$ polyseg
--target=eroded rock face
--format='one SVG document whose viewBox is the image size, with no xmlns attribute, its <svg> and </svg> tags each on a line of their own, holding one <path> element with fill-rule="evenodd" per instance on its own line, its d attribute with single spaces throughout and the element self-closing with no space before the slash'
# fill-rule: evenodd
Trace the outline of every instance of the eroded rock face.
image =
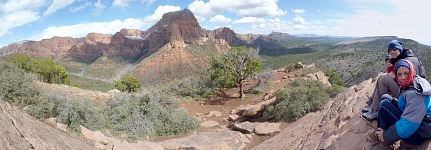
<svg viewBox="0 0 431 150">
<path fill-rule="evenodd" d="M 0 56 L 7 56 L 14 55 L 22 53 L 26 54 L 32 57 L 47 58 L 54 58 L 67 55 L 69 49 L 74 45 L 82 45 L 84 41 L 81 39 L 77 39 L 69 37 L 60 37 L 54 36 L 53 38 L 49 39 L 44 39 L 41 41 L 26 41 L 19 43 L 13 43 L 1 48 L 0 51 Z"/>
<path fill-rule="evenodd" d="M 90 150 L 95 148 L 84 142 L 74 138 L 61 131 L 41 122 L 35 120 L 25 113 L 20 110 L 13 108 L 7 103 L 0 99 L 0 149 L 83 149 Z"/>
</svg>

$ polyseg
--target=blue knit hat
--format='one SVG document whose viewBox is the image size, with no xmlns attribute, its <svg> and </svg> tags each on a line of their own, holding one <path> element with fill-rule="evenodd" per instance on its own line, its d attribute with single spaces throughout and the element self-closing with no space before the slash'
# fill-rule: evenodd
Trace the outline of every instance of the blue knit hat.
<svg viewBox="0 0 431 150">
<path fill-rule="evenodd" d="M 395 68 L 395 72 L 397 72 L 398 68 L 402 66 L 404 66 L 410 69 L 410 67 L 408 63 L 403 59 L 399 60 L 396 64 Z"/>
<path fill-rule="evenodd" d="M 394 48 L 399 50 L 401 54 L 402 50 L 403 52 L 402 43 L 400 41 L 396 40 L 392 40 L 388 45 L 388 52 L 389 54 L 389 50 Z"/>
</svg>

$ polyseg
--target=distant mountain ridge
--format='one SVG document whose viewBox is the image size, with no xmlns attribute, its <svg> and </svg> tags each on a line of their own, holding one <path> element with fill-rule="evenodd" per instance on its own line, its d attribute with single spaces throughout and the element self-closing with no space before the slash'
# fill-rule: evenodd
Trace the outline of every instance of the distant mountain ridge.
<svg viewBox="0 0 431 150">
<path fill-rule="evenodd" d="M 225 51 L 232 46 L 245 46 L 260 47 L 263 54 L 268 50 L 274 49 L 278 50 L 287 49 L 282 46 L 278 45 L 272 36 L 279 35 L 277 38 L 284 38 L 290 35 L 283 33 L 274 33 L 268 36 L 259 34 L 238 34 L 228 28 L 221 28 L 213 30 L 202 29 L 191 11 L 184 9 L 184 10 L 167 13 L 154 25 L 145 31 L 141 31 L 136 29 L 123 29 L 113 35 L 102 34 L 98 33 L 89 33 L 85 38 L 55 37 L 38 41 L 28 41 L 21 43 L 13 43 L 0 49 L 0 56 L 5 57 L 11 56 L 22 53 L 38 58 L 51 58 L 57 62 L 61 62 L 68 70 L 81 70 L 81 72 L 74 72 L 99 77 L 109 77 L 114 78 L 114 72 L 126 71 L 114 65 L 110 67 L 106 68 L 111 62 L 115 62 L 122 61 L 124 65 L 130 64 L 135 66 L 127 69 L 125 74 L 142 76 L 142 81 L 161 79 L 163 75 L 172 74 L 181 74 L 178 77 L 194 75 L 208 67 L 208 59 L 211 54 Z M 206 57 L 197 56 L 190 47 L 200 48 L 205 45 L 204 51 L 197 52 Z M 151 62 L 158 62 L 154 67 L 150 67 Z M 111 70 L 110 73 L 101 71 L 99 70 Z M 76 66 L 66 66 L 72 63 L 64 63 L 71 62 Z M 170 63 L 164 63 L 167 59 Z M 85 64 L 91 65 L 85 68 Z M 74 62 L 79 62 L 77 66 Z M 67 68 L 78 67 L 74 69 Z M 185 71 L 184 68 L 190 68 Z"/>
<path fill-rule="evenodd" d="M 207 72 L 209 56 L 228 50 L 232 46 L 245 46 L 260 48 L 260 55 L 272 58 L 298 54 L 323 55 L 312 60 L 319 67 L 337 70 L 348 84 L 353 83 L 358 83 L 361 78 L 353 79 L 360 73 L 364 71 L 353 71 L 355 65 L 359 70 L 373 66 L 371 73 L 363 77 L 369 77 L 378 71 L 383 70 L 380 61 L 385 52 L 380 50 L 386 46 L 388 41 L 398 37 L 369 37 L 365 38 L 343 37 L 331 37 L 312 35 L 304 37 L 278 32 L 273 32 L 267 35 L 259 34 L 238 34 L 226 27 L 210 30 L 202 29 L 191 11 L 186 9 L 164 14 L 156 24 L 144 31 L 136 29 L 123 29 L 113 35 L 94 33 L 88 33 L 85 38 L 55 37 L 38 41 L 27 41 L 20 43 L 13 43 L 0 49 L 0 57 L 7 57 L 22 53 L 38 58 L 50 58 L 64 66 L 68 71 L 80 76 L 87 76 L 110 81 L 117 80 L 124 75 L 132 75 L 140 77 L 143 83 L 156 83 L 160 81 L 167 81 L 177 78 L 196 75 Z M 426 49 L 430 48 L 413 41 L 408 41 L 405 45 L 417 50 L 415 54 L 424 56 L 423 59 L 429 58 Z M 353 49 L 359 49 L 363 55 L 359 56 Z M 357 66 L 356 63 L 364 63 L 367 65 Z M 379 64 L 375 66 L 370 64 Z"/>
</svg>

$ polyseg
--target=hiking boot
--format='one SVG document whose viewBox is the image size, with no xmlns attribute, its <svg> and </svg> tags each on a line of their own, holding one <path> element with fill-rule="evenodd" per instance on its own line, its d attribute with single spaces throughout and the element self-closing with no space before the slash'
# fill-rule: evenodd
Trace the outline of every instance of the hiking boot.
<svg viewBox="0 0 431 150">
<path fill-rule="evenodd" d="M 362 116 L 364 118 L 370 121 L 375 120 L 376 120 L 378 116 L 378 112 L 371 110 L 371 111 L 363 113 Z"/>
<path fill-rule="evenodd" d="M 366 107 L 362 109 L 362 112 L 365 113 L 371 111 L 372 109 L 371 105 L 367 105 Z"/>
</svg>

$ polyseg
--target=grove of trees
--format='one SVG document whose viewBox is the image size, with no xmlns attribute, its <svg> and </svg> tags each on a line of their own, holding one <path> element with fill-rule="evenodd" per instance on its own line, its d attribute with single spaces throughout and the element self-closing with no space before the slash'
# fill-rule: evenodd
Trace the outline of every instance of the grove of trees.
<svg viewBox="0 0 431 150">
<path fill-rule="evenodd" d="M 9 63 L 13 64 L 27 73 L 33 73 L 37 75 L 39 80 L 45 82 L 50 83 L 65 84 L 69 84 L 70 80 L 65 68 L 59 65 L 55 64 L 53 60 L 49 58 L 39 59 L 35 59 L 31 58 L 27 55 L 23 54 L 18 54 L 18 55 L 10 57 L 7 61 Z"/>
</svg>

